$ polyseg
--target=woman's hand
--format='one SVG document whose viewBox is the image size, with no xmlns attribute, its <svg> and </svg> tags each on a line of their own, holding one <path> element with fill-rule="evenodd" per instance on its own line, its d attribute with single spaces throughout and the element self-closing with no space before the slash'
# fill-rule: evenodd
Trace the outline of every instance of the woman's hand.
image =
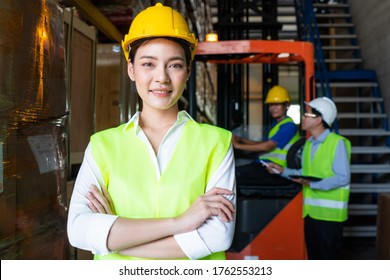
<svg viewBox="0 0 390 280">
<path fill-rule="evenodd" d="M 90 190 L 87 194 L 87 197 L 89 201 L 88 206 L 94 214 L 95 213 L 110 214 L 115 215 L 115 209 L 111 198 L 107 190 L 103 185 L 102 189 L 102 193 L 95 185 L 92 185 Z"/>
<path fill-rule="evenodd" d="M 179 231 L 183 233 L 191 231 L 196 229 L 202 225 L 207 219 L 213 216 L 218 216 L 222 221 L 227 222 L 232 221 L 235 212 L 233 203 L 227 199 L 224 195 L 231 195 L 234 193 L 231 191 L 226 189 L 215 187 L 210 190 L 201 196 L 181 215 L 176 218 L 176 220 L 179 224 Z"/>
</svg>

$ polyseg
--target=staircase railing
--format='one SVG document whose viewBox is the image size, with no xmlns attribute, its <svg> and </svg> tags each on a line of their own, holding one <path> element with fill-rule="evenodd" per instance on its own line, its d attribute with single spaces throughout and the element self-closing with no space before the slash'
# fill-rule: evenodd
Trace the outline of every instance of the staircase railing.
<svg viewBox="0 0 390 280">
<path fill-rule="evenodd" d="M 328 73 L 328 69 L 324 57 L 320 35 L 315 13 L 312 1 L 302 0 L 294 0 L 295 4 L 297 21 L 298 25 L 298 36 L 299 40 L 312 42 L 314 46 L 314 50 L 316 61 L 316 82 L 319 86 L 320 90 L 319 93 L 317 90 L 317 96 L 325 96 L 332 99 L 332 94 L 329 81 Z M 334 126 L 335 132 L 338 133 L 338 128 L 337 121 L 335 121 Z"/>
</svg>

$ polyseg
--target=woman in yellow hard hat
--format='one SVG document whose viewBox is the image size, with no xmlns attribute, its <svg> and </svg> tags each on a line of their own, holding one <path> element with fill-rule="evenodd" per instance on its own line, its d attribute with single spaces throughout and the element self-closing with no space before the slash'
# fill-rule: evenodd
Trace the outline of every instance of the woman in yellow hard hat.
<svg viewBox="0 0 390 280">
<path fill-rule="evenodd" d="M 236 176 L 238 188 L 242 185 L 258 186 L 263 185 L 267 186 L 276 185 L 286 185 L 290 184 L 289 180 L 277 175 L 270 174 L 267 170 L 265 166 L 268 162 L 273 162 L 283 166 L 287 165 L 286 160 L 288 149 L 300 138 L 297 125 L 293 121 L 287 114 L 288 109 L 291 101 L 288 91 L 283 86 L 276 85 L 271 88 L 268 93 L 265 102 L 268 105 L 269 111 L 274 120 L 266 139 L 263 141 L 254 141 L 240 137 L 236 135 L 233 136 L 233 141 L 234 148 L 241 150 L 260 153 L 258 158 L 248 164 L 237 166 L 236 171 Z"/>
<path fill-rule="evenodd" d="M 70 242 L 73 246 L 94 252 L 96 259 L 226 259 L 224 251 L 229 248 L 233 238 L 234 228 L 235 188 L 234 160 L 230 132 L 214 126 L 196 123 L 185 111 L 178 111 L 178 101 L 185 88 L 197 43 L 195 36 L 190 32 L 184 18 L 175 10 L 159 3 L 144 10 L 135 17 L 122 45 L 128 64 L 128 76 L 135 82 L 138 93 L 143 103 L 142 110 L 134 115 L 126 124 L 97 133 L 92 136 L 76 181 L 71 201 L 68 222 L 68 233 Z"/>
</svg>

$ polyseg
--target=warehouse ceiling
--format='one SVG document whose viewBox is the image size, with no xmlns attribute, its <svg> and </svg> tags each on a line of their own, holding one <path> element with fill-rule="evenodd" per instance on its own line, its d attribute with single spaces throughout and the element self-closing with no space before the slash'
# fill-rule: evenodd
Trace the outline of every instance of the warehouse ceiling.
<svg viewBox="0 0 390 280">
<path fill-rule="evenodd" d="M 131 22 L 134 16 L 140 11 L 149 6 L 153 5 L 158 2 L 161 2 L 165 5 L 169 5 L 173 7 L 180 7 L 187 11 L 189 18 L 196 19 L 192 13 L 191 2 L 190 0 L 166 1 L 148 0 L 150 1 L 140 0 L 58 0 L 59 4 L 64 7 L 75 7 L 80 18 L 90 24 L 95 26 L 98 30 L 98 41 L 102 43 L 112 43 L 119 42 L 128 31 Z M 201 1 L 205 6 L 209 6 L 212 4 L 216 6 L 216 0 L 203 0 Z"/>
<path fill-rule="evenodd" d="M 127 0 L 58 0 L 59 4 L 64 7 L 73 7 L 81 19 L 97 28 L 98 32 L 98 43 L 117 43 L 121 41 L 123 37 L 128 31 L 129 27 L 134 16 L 147 7 L 153 5 L 158 2 L 171 6 L 181 11 L 185 11 L 186 16 L 193 26 L 192 30 L 197 34 L 197 29 L 203 28 L 200 24 L 204 25 L 208 24 L 208 29 L 212 29 L 214 24 L 218 24 L 218 5 L 222 6 L 233 5 L 231 4 L 246 6 L 252 13 L 258 13 L 265 2 L 269 2 L 273 5 L 293 5 L 294 0 L 248 0 L 237 2 L 230 0 L 225 0 L 221 3 L 220 0 Z M 209 22 L 199 22 L 196 16 L 196 9 L 202 7 L 209 16 Z M 227 15 L 232 17 L 237 16 L 233 8 L 232 14 Z M 253 17 L 259 24 L 259 17 Z M 255 36 L 259 37 L 258 31 Z M 231 27 L 226 27 L 229 31 Z M 193 6 L 195 2 L 197 7 Z"/>
</svg>

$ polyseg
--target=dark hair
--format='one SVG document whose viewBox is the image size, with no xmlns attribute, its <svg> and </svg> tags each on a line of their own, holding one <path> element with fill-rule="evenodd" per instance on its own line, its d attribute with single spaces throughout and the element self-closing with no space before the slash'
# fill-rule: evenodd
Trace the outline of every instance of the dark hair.
<svg viewBox="0 0 390 280">
<path fill-rule="evenodd" d="M 187 66 L 190 66 L 191 62 L 191 47 L 189 43 L 183 39 L 171 37 L 152 37 L 150 38 L 146 38 L 137 40 L 131 43 L 129 47 L 129 58 L 132 64 L 133 62 L 134 64 L 134 58 L 137 51 L 139 47 L 148 42 L 152 40 L 161 38 L 170 40 L 177 43 L 178 44 L 183 48 L 185 55 L 186 62 Z"/>
<path fill-rule="evenodd" d="M 312 108 L 312 113 L 322 118 L 322 123 L 325 128 L 327 128 L 331 129 L 331 128 L 323 119 L 321 112 L 320 112 L 314 108 Z"/>
</svg>

